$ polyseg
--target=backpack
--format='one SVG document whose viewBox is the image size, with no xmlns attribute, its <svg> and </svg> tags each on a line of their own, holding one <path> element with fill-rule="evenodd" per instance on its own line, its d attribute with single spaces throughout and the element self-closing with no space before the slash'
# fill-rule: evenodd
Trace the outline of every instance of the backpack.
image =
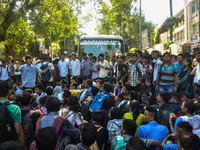
<svg viewBox="0 0 200 150">
<path fill-rule="evenodd" d="M 65 120 L 65 118 L 61 116 L 58 116 L 54 122 L 52 126 L 53 127 L 56 129 L 57 133 L 59 132 L 61 127 L 62 127 L 62 125 Z M 36 134 L 37 132 L 37 131 L 41 129 L 41 121 L 42 115 L 38 120 L 36 124 Z M 30 146 L 29 150 L 35 150 L 36 144 L 36 143 L 37 142 L 33 141 Z"/>
<path fill-rule="evenodd" d="M 128 112 L 129 112 L 129 109 L 128 100 L 123 101 L 125 102 L 120 106 L 121 111 L 122 109 L 123 115 Z"/>
<path fill-rule="evenodd" d="M 100 150 L 98 146 L 97 141 L 95 141 L 90 147 L 91 150 Z M 104 127 L 98 127 L 100 128 L 96 131 L 98 132 Z M 104 143 L 102 147 L 102 150 L 104 149 L 105 143 Z"/>
<path fill-rule="evenodd" d="M 29 117 L 36 111 L 31 110 L 23 117 L 22 118 L 22 123 L 21 121 L 22 129 L 23 129 L 26 143 L 26 146 L 29 147 L 31 143 L 34 139 L 34 133 L 32 119 Z"/>
<path fill-rule="evenodd" d="M 38 110 L 42 117 L 43 116 L 45 115 L 44 111 L 40 108 Z"/>
<path fill-rule="evenodd" d="M 137 63 L 136 66 L 136 70 L 138 73 L 138 74 L 140 78 L 142 74 L 138 66 L 139 63 Z M 144 73 L 144 78 L 142 79 L 142 83 L 145 83 L 146 79 L 146 75 Z"/>
<path fill-rule="evenodd" d="M 169 104 L 165 103 L 161 103 L 163 104 L 159 104 L 159 108 L 158 119 L 158 123 L 165 126 L 169 129 L 170 128 L 169 123 L 169 118 L 170 114 L 174 113 L 174 110 Z"/>
<path fill-rule="evenodd" d="M 89 121 L 90 121 L 91 117 L 91 112 L 89 110 L 92 100 L 87 99 L 90 97 L 88 97 L 83 103 L 81 109 L 81 113 L 83 117 L 84 120 Z"/>
<path fill-rule="evenodd" d="M 0 102 L 0 143 L 2 143 L 2 142 L 11 140 L 15 141 L 17 140 L 16 131 L 15 133 L 14 123 L 8 110 L 6 106 L 10 104 L 9 102 L 3 103 Z"/>
<path fill-rule="evenodd" d="M 127 143 L 124 142 L 124 138 L 121 136 L 117 136 L 117 144 L 114 150 L 125 150 L 126 148 Z"/>
<path fill-rule="evenodd" d="M 51 77 L 51 73 L 49 69 L 45 72 L 46 73 L 41 74 L 41 80 L 44 81 L 49 81 Z M 49 63 L 45 63 L 47 64 L 42 64 L 40 68 L 41 70 L 45 70 L 47 67 L 48 69 Z"/>
</svg>

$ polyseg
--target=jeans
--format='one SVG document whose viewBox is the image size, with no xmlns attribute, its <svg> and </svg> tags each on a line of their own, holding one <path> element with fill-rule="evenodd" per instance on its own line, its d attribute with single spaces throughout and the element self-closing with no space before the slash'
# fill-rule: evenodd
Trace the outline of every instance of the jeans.
<svg viewBox="0 0 200 150">
<path fill-rule="evenodd" d="M 159 86 L 159 92 L 164 91 L 169 91 L 167 92 L 172 93 L 174 90 L 174 85 L 172 86 Z"/>
</svg>

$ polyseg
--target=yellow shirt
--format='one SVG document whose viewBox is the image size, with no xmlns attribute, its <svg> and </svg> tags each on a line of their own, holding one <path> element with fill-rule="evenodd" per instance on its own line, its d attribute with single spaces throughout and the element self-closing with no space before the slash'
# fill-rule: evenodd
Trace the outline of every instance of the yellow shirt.
<svg viewBox="0 0 200 150">
<path fill-rule="evenodd" d="M 71 94 L 75 94 L 79 92 L 79 90 L 77 89 L 72 89 L 71 92 Z"/>
</svg>

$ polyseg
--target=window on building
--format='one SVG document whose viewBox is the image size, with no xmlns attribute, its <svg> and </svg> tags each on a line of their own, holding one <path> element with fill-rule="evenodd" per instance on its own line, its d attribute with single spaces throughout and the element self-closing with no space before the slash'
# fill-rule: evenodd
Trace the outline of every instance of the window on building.
<svg viewBox="0 0 200 150">
<path fill-rule="evenodd" d="M 197 10 L 199 10 L 199 0 L 197 0 Z"/>
<path fill-rule="evenodd" d="M 192 13 L 195 13 L 196 9 L 195 8 L 195 2 L 193 2 L 192 5 Z"/>
<path fill-rule="evenodd" d="M 183 31 L 181 31 L 181 43 L 183 40 Z"/>
<path fill-rule="evenodd" d="M 193 34 L 197 33 L 196 32 L 196 25 L 193 25 Z"/>
<path fill-rule="evenodd" d="M 176 42 L 176 34 L 174 34 L 174 39 Z"/>
<path fill-rule="evenodd" d="M 181 39 L 179 37 L 179 32 L 177 35 L 177 40 Z"/>
</svg>

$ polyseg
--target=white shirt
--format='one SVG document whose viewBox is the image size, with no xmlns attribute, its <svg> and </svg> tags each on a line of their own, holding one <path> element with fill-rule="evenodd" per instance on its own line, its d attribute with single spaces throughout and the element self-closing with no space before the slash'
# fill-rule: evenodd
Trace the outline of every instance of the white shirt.
<svg viewBox="0 0 200 150">
<path fill-rule="evenodd" d="M 21 75 L 21 71 L 16 72 L 16 70 L 14 74 L 17 75 Z M 13 64 L 14 70 L 18 69 L 17 68 L 16 63 L 14 66 Z"/>
<path fill-rule="evenodd" d="M 70 63 L 71 74 L 72 76 L 76 76 L 80 75 L 81 65 L 80 61 L 77 59 L 76 58 L 73 62 L 73 59 Z"/>
<path fill-rule="evenodd" d="M 99 77 L 102 78 L 104 78 L 108 76 L 108 74 L 109 70 L 103 69 L 106 68 L 110 68 L 110 66 L 108 62 L 109 61 L 104 60 L 103 63 L 100 61 L 99 62 L 99 66 L 103 66 L 104 68 L 100 67 L 99 73 Z"/>
<path fill-rule="evenodd" d="M 0 71 L 1 75 L 0 80 L 8 80 L 9 79 L 9 75 L 8 72 L 10 72 L 10 68 L 6 66 L 4 69 L 4 67 L 0 67 Z"/>
<path fill-rule="evenodd" d="M 58 65 L 60 72 L 60 76 L 62 77 L 66 77 L 68 73 L 70 68 L 69 67 L 69 62 L 60 60 L 58 63 Z"/>
</svg>

